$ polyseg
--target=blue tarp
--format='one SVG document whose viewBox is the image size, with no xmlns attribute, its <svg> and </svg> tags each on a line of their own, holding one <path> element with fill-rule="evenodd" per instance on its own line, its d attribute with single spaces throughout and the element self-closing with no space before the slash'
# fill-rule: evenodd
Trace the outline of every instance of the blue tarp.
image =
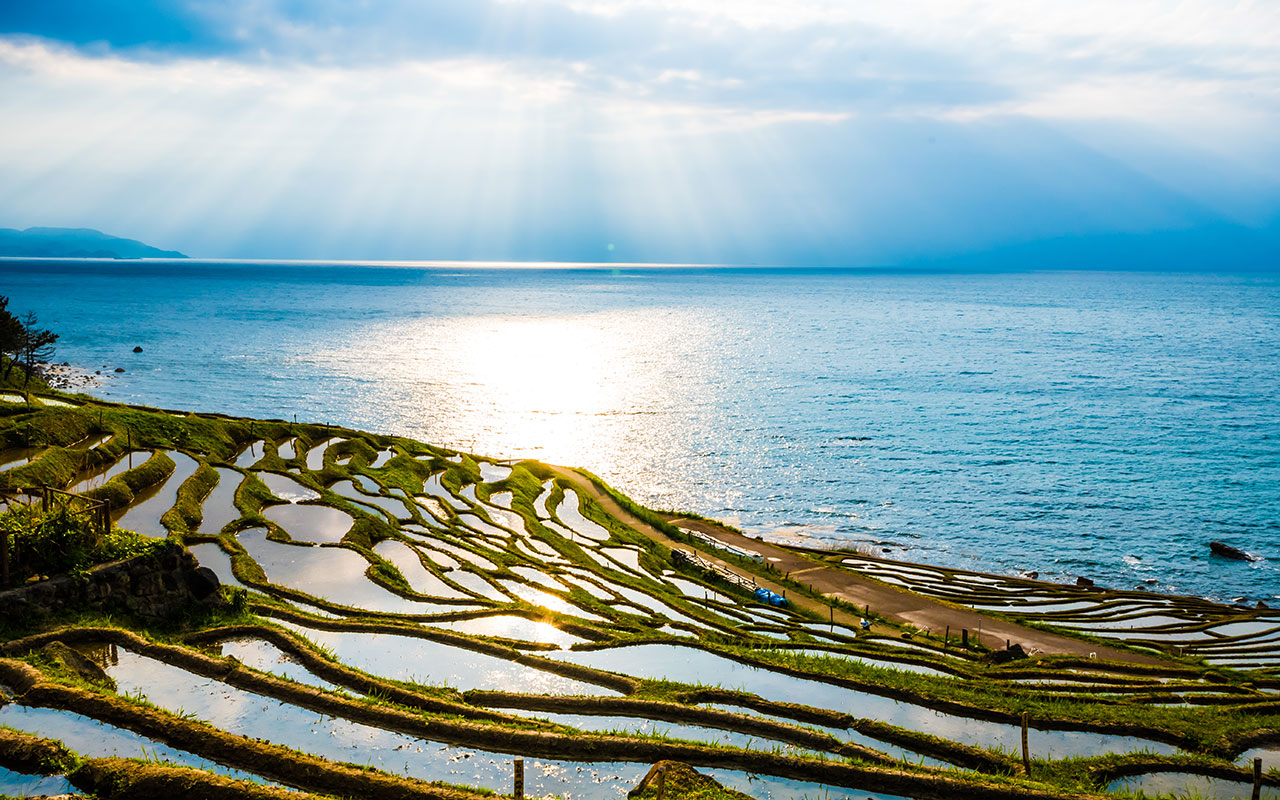
<svg viewBox="0 0 1280 800">
<path fill-rule="evenodd" d="M 755 590 L 754 595 L 758 601 L 773 606 L 785 606 L 789 604 L 787 599 L 771 591 L 761 587 Z"/>
</svg>

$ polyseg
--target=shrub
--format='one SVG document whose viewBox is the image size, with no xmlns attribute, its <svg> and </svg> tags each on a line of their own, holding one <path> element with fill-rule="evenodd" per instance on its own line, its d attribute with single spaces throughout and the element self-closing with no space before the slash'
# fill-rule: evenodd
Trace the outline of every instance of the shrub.
<svg viewBox="0 0 1280 800">
<path fill-rule="evenodd" d="M 158 541 L 114 528 L 104 534 L 99 529 L 92 515 L 65 505 L 48 511 L 38 505 L 14 504 L 0 516 L 0 535 L 7 538 L 9 546 L 10 583 L 21 582 L 32 576 L 81 571 L 97 563 L 133 557 L 150 551 Z"/>
</svg>

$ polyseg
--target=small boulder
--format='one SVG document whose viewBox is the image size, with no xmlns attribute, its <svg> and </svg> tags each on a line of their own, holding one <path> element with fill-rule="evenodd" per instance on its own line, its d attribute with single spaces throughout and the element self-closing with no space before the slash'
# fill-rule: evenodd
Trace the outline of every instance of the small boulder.
<svg viewBox="0 0 1280 800">
<path fill-rule="evenodd" d="M 136 346 L 132 349 L 134 353 L 139 353 L 143 352 L 143 348 L 140 346 Z"/>
<path fill-rule="evenodd" d="M 220 586 L 220 582 L 216 574 L 208 567 L 200 566 L 187 572 L 185 576 L 188 588 L 193 596 L 198 600 L 204 600 L 217 592 Z"/>
<path fill-rule="evenodd" d="M 983 660 L 989 663 L 996 664 L 1003 664 L 1018 660 L 1022 660 L 1028 657 L 1023 647 L 1018 642 L 1003 650 L 995 651 L 987 655 Z"/>
<path fill-rule="evenodd" d="M 1255 557 L 1235 547 L 1220 541 L 1211 541 L 1208 546 L 1210 550 L 1213 554 L 1226 559 L 1244 561 L 1255 561 Z"/>
<path fill-rule="evenodd" d="M 121 367 L 117 367 L 114 371 L 116 373 L 122 373 L 126 372 L 125 368 Z"/>
<path fill-rule="evenodd" d="M 60 641 L 53 641 L 40 648 L 39 652 L 58 667 L 88 682 L 116 689 L 115 683 L 105 671 L 98 665 L 79 652 Z"/>
<path fill-rule="evenodd" d="M 709 796 L 729 800 L 751 800 L 750 796 L 722 786 L 715 779 L 701 773 L 684 763 L 675 761 L 660 761 L 655 764 L 634 788 L 628 792 L 627 797 L 636 800 L 654 800 L 661 797 L 672 798 Z"/>
<path fill-rule="evenodd" d="M 1075 585 L 1084 588 L 1091 588 L 1095 586 L 1094 581 L 1086 577 L 1080 576 L 1076 580 Z"/>
<path fill-rule="evenodd" d="M 1025 573 L 1024 572 L 1024 577 L 1031 580 L 1036 580 L 1039 576 L 1039 571 L 1030 571 Z"/>
</svg>

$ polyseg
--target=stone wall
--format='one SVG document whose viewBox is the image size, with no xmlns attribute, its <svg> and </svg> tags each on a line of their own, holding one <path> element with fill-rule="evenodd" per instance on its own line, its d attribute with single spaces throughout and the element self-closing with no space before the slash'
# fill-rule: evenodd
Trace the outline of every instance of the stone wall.
<svg viewBox="0 0 1280 800">
<path fill-rule="evenodd" d="M 218 577 L 209 568 L 201 567 L 190 552 L 177 545 L 172 545 L 153 554 L 96 566 L 79 576 L 63 574 L 32 584 L 0 592 L 0 621 L 14 622 L 71 608 L 93 606 L 109 611 L 125 611 L 148 617 L 163 617 L 196 603 L 210 606 L 220 602 Z"/>
</svg>

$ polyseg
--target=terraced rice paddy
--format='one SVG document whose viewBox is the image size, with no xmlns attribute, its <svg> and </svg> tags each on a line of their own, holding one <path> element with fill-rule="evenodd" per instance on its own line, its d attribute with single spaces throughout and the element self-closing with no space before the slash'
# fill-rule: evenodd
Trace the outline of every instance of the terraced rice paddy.
<svg viewBox="0 0 1280 800">
<path fill-rule="evenodd" d="M 495 463 L 405 440 L 257 422 L 223 443 L 187 449 L 132 433 L 132 467 L 120 437 L 97 432 L 80 440 L 98 445 L 65 486 L 133 500 L 115 511 L 120 527 L 179 539 L 238 596 L 244 610 L 158 633 L 162 645 L 99 626 L 75 641 L 115 680 L 115 690 L 76 687 L 140 710 L 153 703 L 173 726 L 198 725 L 298 751 L 296 758 L 366 765 L 376 775 L 510 791 L 512 758 L 526 759 L 526 792 L 578 798 L 620 798 L 658 758 L 677 757 L 756 797 L 939 797 L 1022 774 L 1020 712 L 1027 711 L 1031 777 L 1012 778 L 1035 798 L 1113 791 L 1181 792 L 1230 797 L 1241 782 L 1197 774 L 1188 762 L 1238 772 L 1256 754 L 1277 767 L 1280 677 L 1280 616 L 1270 610 L 1220 606 L 1202 600 L 1080 588 L 892 562 L 850 553 L 810 553 L 812 560 L 965 607 L 1137 647 L 1129 662 L 1035 653 L 1003 663 L 984 649 L 877 618 L 870 632 L 857 625 L 866 608 L 763 602 L 756 585 L 804 588 L 757 563 L 731 557 L 711 570 L 673 557 L 670 547 L 642 530 L 661 522 L 615 507 L 603 488 L 533 462 Z M 317 791 L 300 773 L 282 774 L 247 756 L 214 762 L 196 746 L 177 747 L 70 709 L 24 702 L 22 692 L 4 690 L 15 702 L 0 706 L 0 724 L 55 737 L 80 754 L 140 756 Z M 66 788 L 58 779 L 3 771 L 0 791 L 20 794 Z M 0 451 L 0 460 L 21 476 L 57 448 Z M 47 669 L 34 642 L 5 644 L 5 655 Z M 147 450 L 172 458 L 173 470 L 151 477 Z M 151 483 L 125 493 L 115 490 L 146 475 Z"/>
<path fill-rule="evenodd" d="M 54 709 L 33 707 L 12 703 L 0 707 L 0 725 L 17 730 L 59 740 L 78 753 L 87 757 L 113 757 L 142 758 L 171 764 L 194 767 L 237 778 L 256 780 L 253 775 L 220 764 L 119 727 L 76 713 Z"/>
<path fill-rule="evenodd" d="M 83 472 L 79 481 L 71 486 L 68 490 L 74 493 L 83 493 L 102 486 L 118 475 L 144 462 L 151 454 L 145 451 L 129 451 L 114 462 Z"/>
<path fill-rule="evenodd" d="M 164 513 L 174 506 L 179 488 L 195 472 L 199 465 L 197 461 L 180 452 L 172 451 L 166 454 L 175 462 L 175 469 L 162 483 L 139 494 L 134 501 L 116 520 L 119 527 L 152 537 L 162 538 L 168 535 L 168 530 L 162 523 L 161 518 Z"/>
<path fill-rule="evenodd" d="M 1280 671 L 1280 610 L 1221 605 L 1197 598 L 1156 595 L 1140 592 L 1100 590 L 1094 587 L 1068 587 L 1017 578 L 985 575 L 890 562 L 863 556 L 845 555 L 831 558 L 841 566 L 912 591 L 952 601 L 979 610 L 998 612 L 1019 620 L 1079 631 L 1093 636 L 1200 657 L 1208 663 L 1239 668 L 1259 668 Z"/>
</svg>

